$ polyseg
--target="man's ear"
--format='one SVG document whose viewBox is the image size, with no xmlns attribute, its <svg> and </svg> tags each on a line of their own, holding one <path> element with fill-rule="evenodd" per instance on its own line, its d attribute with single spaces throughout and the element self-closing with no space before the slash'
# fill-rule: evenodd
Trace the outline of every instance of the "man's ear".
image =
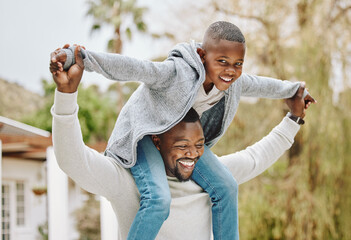
<svg viewBox="0 0 351 240">
<path fill-rule="evenodd" d="M 201 59 L 202 63 L 206 62 L 205 61 L 206 50 L 205 52 L 205 50 L 201 48 L 197 48 L 197 52 L 199 55 Z"/>
<path fill-rule="evenodd" d="M 154 144 L 159 151 L 160 151 L 160 140 L 159 136 L 155 135 L 152 135 L 151 137 Z"/>
</svg>

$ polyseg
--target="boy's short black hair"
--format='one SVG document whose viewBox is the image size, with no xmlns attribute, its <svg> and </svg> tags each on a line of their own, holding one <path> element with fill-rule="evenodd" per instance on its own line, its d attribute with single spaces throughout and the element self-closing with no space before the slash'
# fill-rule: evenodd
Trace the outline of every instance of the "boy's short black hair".
<svg viewBox="0 0 351 240">
<path fill-rule="evenodd" d="M 204 34 L 204 39 L 209 37 L 210 38 L 217 40 L 224 40 L 242 43 L 245 43 L 245 38 L 240 29 L 235 25 L 229 22 L 223 21 L 218 21 L 211 24 L 206 31 L 205 36 Z"/>
<path fill-rule="evenodd" d="M 196 122 L 196 121 L 200 120 L 200 118 L 198 114 L 195 109 L 191 108 L 187 113 L 183 119 L 182 120 L 182 121 L 187 122 Z"/>
</svg>

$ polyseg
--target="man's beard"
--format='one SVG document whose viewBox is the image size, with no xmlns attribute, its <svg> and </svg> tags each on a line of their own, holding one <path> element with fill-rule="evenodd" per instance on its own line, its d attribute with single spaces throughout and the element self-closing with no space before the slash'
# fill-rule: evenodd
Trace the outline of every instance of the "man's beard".
<svg viewBox="0 0 351 240">
<path fill-rule="evenodd" d="M 190 180 L 191 176 L 191 175 L 188 177 L 183 176 L 180 172 L 178 166 L 176 166 L 174 170 L 174 174 L 177 179 L 181 182 L 185 182 Z"/>
</svg>

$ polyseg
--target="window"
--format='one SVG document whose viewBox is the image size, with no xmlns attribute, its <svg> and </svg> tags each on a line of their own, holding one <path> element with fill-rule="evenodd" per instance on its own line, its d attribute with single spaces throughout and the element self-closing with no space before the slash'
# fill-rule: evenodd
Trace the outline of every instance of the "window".
<svg viewBox="0 0 351 240">
<path fill-rule="evenodd" d="M 16 222 L 17 226 L 24 226 L 25 224 L 25 208 L 24 183 L 22 182 L 17 182 L 16 185 L 16 215 L 17 217 Z"/>
<path fill-rule="evenodd" d="M 6 184 L 2 185 L 2 240 L 10 240 L 10 186 Z"/>
<path fill-rule="evenodd" d="M 2 233 L 1 240 L 9 240 L 13 239 L 13 232 L 18 228 L 25 227 L 26 222 L 25 213 L 26 209 L 25 208 L 25 185 L 23 181 L 4 181 L 2 187 L 2 229 Z"/>
</svg>

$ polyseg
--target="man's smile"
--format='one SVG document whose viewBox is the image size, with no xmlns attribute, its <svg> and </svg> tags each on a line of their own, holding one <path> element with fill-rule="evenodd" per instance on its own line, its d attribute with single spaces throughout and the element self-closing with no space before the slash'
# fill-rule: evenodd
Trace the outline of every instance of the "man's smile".
<svg viewBox="0 0 351 240">
<path fill-rule="evenodd" d="M 195 165 L 198 159 L 197 157 L 194 161 L 194 159 L 181 159 L 177 161 L 181 167 L 182 167 L 183 171 L 193 171 Z"/>
</svg>

